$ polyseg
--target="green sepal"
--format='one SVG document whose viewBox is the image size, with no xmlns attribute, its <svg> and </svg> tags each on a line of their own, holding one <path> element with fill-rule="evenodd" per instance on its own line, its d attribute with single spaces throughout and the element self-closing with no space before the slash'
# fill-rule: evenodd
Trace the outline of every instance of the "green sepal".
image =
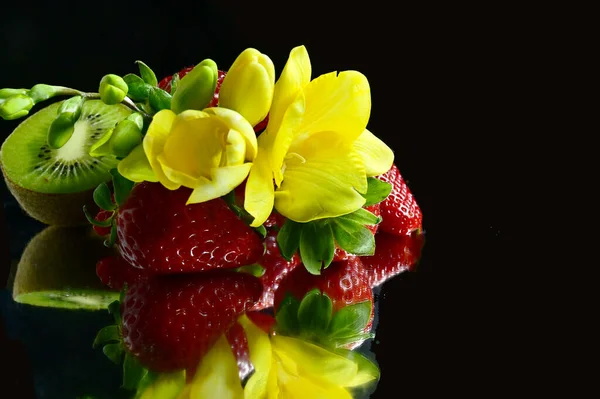
<svg viewBox="0 0 600 399">
<path fill-rule="evenodd" d="M 123 377 L 122 388 L 133 391 L 137 389 L 140 383 L 144 377 L 148 374 L 148 370 L 142 366 L 136 358 L 129 353 L 125 353 L 125 358 L 123 364 Z"/>
<path fill-rule="evenodd" d="M 340 247 L 349 253 L 360 256 L 364 256 L 373 255 L 375 251 L 375 239 L 373 234 L 368 228 L 363 225 L 347 219 L 341 218 L 332 219 L 331 228 L 336 241 L 339 247 Z"/>
<path fill-rule="evenodd" d="M 365 206 L 370 206 L 381 202 L 387 198 L 390 193 L 392 189 L 392 184 L 385 182 L 373 177 L 367 177 L 368 188 L 366 194 L 361 194 L 366 200 Z"/>
<path fill-rule="evenodd" d="M 172 97 L 169 93 L 157 87 L 152 87 L 149 92 L 149 102 L 151 107 L 157 112 L 164 109 L 171 109 L 171 105 Z"/>
<path fill-rule="evenodd" d="M 371 300 L 345 306 L 336 312 L 333 316 L 329 325 L 327 333 L 328 339 L 336 346 L 342 346 L 348 343 L 363 339 L 369 338 L 363 331 L 369 322 L 372 308 Z"/>
<path fill-rule="evenodd" d="M 361 208 L 356 211 L 336 218 L 334 220 L 344 219 L 353 222 L 363 225 L 375 225 L 381 222 L 382 218 L 374 215 L 374 214 L 363 208 Z"/>
<path fill-rule="evenodd" d="M 116 343 L 121 341 L 121 337 L 118 325 L 110 325 L 101 329 L 98 333 L 93 343 L 93 348 L 97 348 L 99 346 L 111 343 Z"/>
<path fill-rule="evenodd" d="M 300 330 L 300 326 L 298 318 L 298 313 L 300 302 L 294 296 L 287 292 L 285 296 L 280 304 L 275 316 L 278 332 L 285 335 L 297 335 Z"/>
<path fill-rule="evenodd" d="M 135 184 L 134 182 L 126 178 L 120 174 L 116 168 L 114 168 L 109 171 L 112 176 L 114 195 L 117 206 L 121 206 L 125 202 L 129 195 Z"/>
<path fill-rule="evenodd" d="M 50 148 L 54 149 L 58 149 L 65 145 L 73 135 L 75 127 L 74 126 L 76 121 L 73 114 L 68 112 L 64 112 L 57 116 L 53 121 L 48 129 L 47 136 L 47 143 Z"/>
<path fill-rule="evenodd" d="M 148 370 L 140 380 L 136 388 L 136 392 L 135 399 L 143 397 L 143 393 L 152 385 L 158 380 L 161 374 Z"/>
<path fill-rule="evenodd" d="M 86 205 L 83 206 L 83 211 L 85 216 L 89 223 L 95 226 L 102 227 L 110 227 L 113 222 L 113 217 L 110 218 L 106 220 L 101 221 L 95 220 L 94 216 L 91 215 L 87 209 Z"/>
<path fill-rule="evenodd" d="M 277 234 L 277 242 L 281 255 L 289 262 L 299 248 L 303 224 L 287 219 Z"/>
<path fill-rule="evenodd" d="M 143 102 L 148 99 L 150 91 L 153 87 L 147 83 L 140 77 L 134 74 L 128 74 L 123 77 L 129 88 L 128 95 L 132 100 L 136 101 Z"/>
<path fill-rule="evenodd" d="M 94 201 L 101 209 L 109 211 L 114 210 L 116 207 L 112 201 L 111 194 L 110 190 L 107 184 L 104 182 L 99 184 L 96 188 L 93 193 L 93 197 Z"/>
<path fill-rule="evenodd" d="M 172 77 L 171 83 L 171 87 L 170 94 L 173 95 L 177 89 L 180 81 L 179 73 L 175 73 Z"/>
<path fill-rule="evenodd" d="M 120 325 L 121 321 L 121 310 L 120 308 L 122 301 L 118 300 L 114 300 L 116 301 L 111 302 L 108 307 L 109 314 L 113 315 L 114 320 L 117 325 Z"/>
<path fill-rule="evenodd" d="M 266 270 L 262 265 L 258 264 L 254 263 L 256 264 L 252 264 L 239 267 L 235 269 L 235 271 L 240 272 L 242 272 L 250 274 L 256 277 L 262 277 L 264 274 Z"/>
<path fill-rule="evenodd" d="M 110 360 L 116 364 L 120 364 L 122 361 L 123 353 L 124 351 L 121 343 L 112 343 L 114 344 L 109 344 L 103 347 L 103 352 Z"/>
<path fill-rule="evenodd" d="M 116 224 L 113 218 L 113 224 L 112 222 L 111 230 L 109 236 L 103 243 L 105 247 L 110 248 L 114 245 L 117 239 L 117 228 Z"/>
<path fill-rule="evenodd" d="M 356 377 L 354 377 L 350 384 L 345 386 L 350 388 L 360 386 L 370 382 L 377 382 L 380 378 L 380 370 L 377 364 L 376 364 L 358 351 L 339 348 L 333 350 L 333 352 L 350 360 L 356 364 L 358 368 L 358 372 Z"/>
<path fill-rule="evenodd" d="M 307 338 L 324 336 L 327 331 L 332 317 L 332 301 L 325 293 L 321 293 L 319 289 L 314 289 L 306 293 L 298 309 L 298 321 L 300 326 L 301 334 Z"/>
<path fill-rule="evenodd" d="M 155 74 L 152 69 L 148 67 L 145 63 L 139 60 L 135 62 L 139 65 L 138 66 L 140 71 L 140 75 L 143 81 L 148 84 L 152 86 L 157 86 L 158 82 L 157 78 Z"/>
<path fill-rule="evenodd" d="M 321 275 L 321 269 L 327 268 L 333 260 L 335 248 L 334 234 L 330 225 L 327 221 L 318 220 L 312 222 L 306 223 L 302 228 L 299 247 L 300 251 L 300 256 L 305 267 L 312 274 L 317 275 Z"/>
<path fill-rule="evenodd" d="M 375 337 L 374 333 L 368 332 L 370 333 L 358 333 L 354 335 L 346 337 L 342 337 L 335 339 L 327 339 L 327 345 L 331 347 L 343 347 L 350 344 L 367 340 Z"/>
</svg>

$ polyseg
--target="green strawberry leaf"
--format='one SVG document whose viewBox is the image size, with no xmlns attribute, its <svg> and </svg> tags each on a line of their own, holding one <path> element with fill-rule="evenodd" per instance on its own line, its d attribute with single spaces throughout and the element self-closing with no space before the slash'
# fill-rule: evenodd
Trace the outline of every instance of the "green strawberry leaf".
<svg viewBox="0 0 600 399">
<path fill-rule="evenodd" d="M 123 78 L 126 83 L 128 87 L 128 91 L 127 95 L 133 100 L 137 102 L 143 102 L 149 98 L 150 90 L 154 87 L 147 83 L 140 77 L 134 74 L 126 74 Z"/>
<path fill-rule="evenodd" d="M 266 270 L 262 265 L 258 264 L 254 263 L 256 264 L 247 265 L 239 267 L 235 269 L 237 272 L 241 272 L 248 273 L 256 277 L 260 277 L 263 276 Z"/>
<path fill-rule="evenodd" d="M 275 317 L 277 325 L 277 331 L 282 334 L 287 335 L 296 335 L 300 330 L 299 326 L 298 313 L 300 303 L 294 296 L 287 292 L 285 296 L 280 304 Z"/>
<path fill-rule="evenodd" d="M 358 367 L 358 374 L 350 381 L 348 381 L 347 387 L 355 387 L 363 385 L 370 382 L 375 382 L 379 380 L 380 376 L 380 371 L 378 366 L 371 360 L 367 358 L 362 354 L 357 351 L 339 348 L 334 350 L 334 352 L 354 362 Z"/>
<path fill-rule="evenodd" d="M 277 240 L 278 246 L 282 255 L 287 261 L 291 261 L 292 258 L 298 249 L 300 244 L 301 235 L 303 227 L 303 224 L 287 219 L 283 225 L 277 235 Z"/>
<path fill-rule="evenodd" d="M 157 78 L 154 72 L 143 62 L 139 60 L 135 62 L 139 65 L 138 66 L 140 71 L 140 75 L 143 81 L 148 84 L 152 86 L 157 86 L 158 82 Z"/>
<path fill-rule="evenodd" d="M 157 87 L 152 87 L 149 92 L 149 102 L 151 107 L 157 112 L 161 110 L 167 109 L 171 109 L 171 104 L 172 96 L 165 91 Z"/>
<path fill-rule="evenodd" d="M 381 222 L 381 217 L 376 216 L 367 210 L 362 208 L 361 208 L 356 211 L 339 217 L 334 219 L 343 219 L 364 225 L 373 225 L 377 224 Z"/>
<path fill-rule="evenodd" d="M 373 333 L 361 333 L 353 335 L 346 337 L 341 337 L 334 339 L 327 339 L 325 340 L 328 346 L 339 348 L 357 342 L 361 342 L 368 339 L 374 338 L 375 334 Z"/>
<path fill-rule="evenodd" d="M 333 229 L 333 234 L 338 245 L 347 252 L 358 256 L 373 255 L 375 251 L 375 239 L 373 233 L 363 225 L 347 219 L 341 218 L 336 218 L 332 220 L 331 228 Z"/>
<path fill-rule="evenodd" d="M 114 245 L 117 239 L 117 226 L 115 221 L 113 218 L 113 221 L 109 236 L 103 243 L 105 247 L 110 248 Z"/>
<path fill-rule="evenodd" d="M 120 306 L 121 302 L 118 300 L 114 300 L 116 301 L 111 302 L 108 307 L 109 314 L 112 314 L 115 321 L 116 325 L 120 325 L 121 321 Z"/>
<path fill-rule="evenodd" d="M 103 182 L 97 186 L 93 193 L 93 197 L 94 201 L 101 209 L 109 211 L 110 210 L 114 210 L 116 207 L 111 198 L 111 194 L 110 190 L 105 182 Z"/>
<path fill-rule="evenodd" d="M 89 223 L 95 226 L 102 227 L 108 227 L 112 225 L 114 213 L 109 219 L 102 221 L 98 221 L 91 215 L 87 209 L 86 205 L 83 206 L 83 211 L 85 216 Z"/>
<path fill-rule="evenodd" d="M 103 347 L 103 352 L 110 360 L 116 364 L 120 364 L 122 360 L 123 350 L 121 343 L 112 343 L 114 344 L 109 344 Z"/>
<path fill-rule="evenodd" d="M 333 316 L 329 325 L 328 332 L 329 338 L 334 339 L 349 337 L 362 333 L 369 321 L 372 308 L 372 301 L 364 301 L 362 302 L 345 306 L 336 312 Z"/>
<path fill-rule="evenodd" d="M 129 180 L 120 174 L 116 168 L 110 170 L 110 174 L 112 175 L 112 178 L 114 193 L 115 200 L 118 206 L 121 206 L 125 202 L 129 195 L 135 184 L 134 182 Z"/>
<path fill-rule="evenodd" d="M 314 289 L 306 293 L 298 309 L 298 318 L 301 334 L 308 338 L 312 338 L 322 337 L 326 332 L 332 316 L 332 301 L 325 293 L 321 293 L 319 289 Z"/>
<path fill-rule="evenodd" d="M 98 333 L 93 343 L 93 348 L 110 343 L 115 343 L 120 342 L 121 338 L 119 329 L 117 325 L 110 325 L 101 329 Z"/>
<path fill-rule="evenodd" d="M 124 362 L 123 363 L 123 377 L 122 388 L 129 390 L 136 390 L 144 377 L 148 374 L 148 370 L 142 366 L 139 362 L 134 356 L 129 353 L 126 353 Z"/>
<path fill-rule="evenodd" d="M 370 206 L 381 202 L 387 198 L 390 193 L 392 189 L 392 185 L 388 183 L 373 177 L 369 177 L 367 180 L 368 184 L 368 188 L 366 194 L 361 194 L 366 200 L 365 206 Z"/>
<path fill-rule="evenodd" d="M 300 238 L 300 242 L 299 246 L 301 259 L 306 268 L 311 274 L 320 275 L 322 268 L 327 268 L 333 260 L 335 248 L 334 236 L 329 221 L 318 220 L 304 224 Z"/>
</svg>

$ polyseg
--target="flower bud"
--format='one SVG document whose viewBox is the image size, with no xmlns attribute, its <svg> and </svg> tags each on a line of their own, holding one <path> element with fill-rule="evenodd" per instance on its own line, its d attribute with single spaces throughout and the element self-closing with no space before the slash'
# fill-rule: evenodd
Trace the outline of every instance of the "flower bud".
<svg viewBox="0 0 600 399">
<path fill-rule="evenodd" d="M 31 88 L 29 94 L 32 98 L 36 104 L 46 100 L 54 96 L 60 92 L 61 88 L 54 86 L 43 84 L 37 84 Z"/>
<path fill-rule="evenodd" d="M 99 92 L 101 99 L 105 104 L 109 105 L 113 105 L 118 104 L 124 100 L 128 92 L 128 86 L 124 79 L 117 75 L 112 74 L 108 74 L 103 77 L 100 83 Z"/>
<path fill-rule="evenodd" d="M 53 121 L 48 130 L 47 141 L 50 148 L 54 149 L 58 149 L 65 145 L 72 136 L 74 132 L 74 125 L 77 120 L 72 112 L 63 112 Z"/>
<path fill-rule="evenodd" d="M 135 122 L 129 119 L 125 119 L 118 123 L 113 132 L 109 142 L 111 153 L 120 158 L 125 158 L 137 146 L 142 142 L 142 134 L 139 128 Z"/>
<path fill-rule="evenodd" d="M 15 95 L 23 94 L 27 94 L 27 89 L 19 89 L 3 88 L 5 89 L 0 89 L 0 103 L 4 102 L 6 100 L 11 97 Z"/>
<path fill-rule="evenodd" d="M 212 99 L 215 91 L 218 78 L 218 68 L 214 61 L 207 59 L 198 64 L 194 69 L 187 74 L 179 81 L 177 89 L 173 95 L 171 103 L 171 110 L 177 114 L 187 110 L 201 110 L 205 108 Z"/>
<path fill-rule="evenodd" d="M 6 120 L 14 120 L 26 116 L 34 105 L 35 104 L 32 98 L 24 94 L 17 94 L 12 96 L 0 103 L 0 117 Z"/>
<path fill-rule="evenodd" d="M 254 49 L 250 48 L 243 51 L 237 58 L 229 70 L 220 88 L 219 101 L 219 106 L 235 110 L 243 116 L 254 126 L 263 120 L 267 115 L 271 106 L 274 91 L 275 79 L 275 72 L 273 63 L 269 57 Z"/>
</svg>

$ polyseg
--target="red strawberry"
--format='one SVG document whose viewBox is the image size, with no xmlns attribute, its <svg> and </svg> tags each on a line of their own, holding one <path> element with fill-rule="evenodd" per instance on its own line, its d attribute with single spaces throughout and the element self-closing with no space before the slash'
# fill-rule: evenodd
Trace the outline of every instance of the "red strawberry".
<svg viewBox="0 0 600 399">
<path fill-rule="evenodd" d="M 394 276 L 405 271 L 413 270 L 419 259 L 424 241 L 424 235 L 415 231 L 410 235 L 399 236 L 384 232 L 380 232 L 375 236 L 376 242 L 375 254 L 372 256 L 366 256 L 361 258 L 364 265 L 370 286 L 377 286 Z"/>
<path fill-rule="evenodd" d="M 120 256 L 112 256 L 101 259 L 96 265 L 96 273 L 102 283 L 111 288 L 120 291 L 125 283 L 131 285 L 140 282 L 148 278 L 148 273 L 144 270 L 132 266 Z"/>
<path fill-rule="evenodd" d="M 315 288 L 328 295 L 332 301 L 333 312 L 337 311 L 346 306 L 365 301 L 371 301 L 372 307 L 371 316 L 365 331 L 370 331 L 374 314 L 373 309 L 373 292 L 360 257 L 351 257 L 344 261 L 333 263 L 319 275 L 313 275 L 308 272 L 305 267 L 298 267 L 288 274 L 275 292 L 274 301 L 275 311 L 279 308 L 280 303 L 288 292 L 301 302 L 306 293 Z"/>
<path fill-rule="evenodd" d="M 236 358 L 240 379 L 244 384 L 254 371 L 254 367 L 250 359 L 249 348 L 246 333 L 242 326 L 236 321 L 230 329 L 226 331 L 226 337 Z"/>
<path fill-rule="evenodd" d="M 97 221 L 104 221 L 108 219 L 112 216 L 113 212 L 114 211 L 100 210 L 94 219 Z M 110 234 L 111 228 L 110 226 L 106 227 L 102 227 L 94 225 L 93 229 L 98 235 L 102 236 L 106 236 Z"/>
<path fill-rule="evenodd" d="M 382 175 L 378 176 L 379 179 L 392 184 L 392 190 L 390 194 L 381 204 L 381 211 L 382 221 L 380 224 L 381 231 L 392 233 L 398 235 L 404 235 L 409 234 L 414 230 L 422 229 L 422 213 L 408 186 L 402 177 L 395 164 L 389 171 Z"/>
<path fill-rule="evenodd" d="M 260 258 L 264 249 L 258 234 L 235 215 L 223 200 L 219 198 L 204 203 L 185 205 L 192 190 L 183 187 L 173 191 L 167 189 L 159 183 L 144 182 L 135 186 L 127 200 L 120 208 L 116 217 L 118 238 L 117 247 L 123 258 L 133 266 L 156 273 L 179 273 L 203 271 L 220 268 L 232 268 L 255 263 Z"/>
<path fill-rule="evenodd" d="M 336 244 L 334 255 L 333 262 L 337 262 L 339 261 L 346 260 L 350 257 L 355 255 L 348 254 L 345 250 L 339 248 Z M 380 216 L 380 203 L 363 208 L 372 213 L 376 216 Z M 366 226 L 374 235 L 378 231 L 379 225 L 378 224 L 374 225 L 368 225 Z"/>
<path fill-rule="evenodd" d="M 275 318 L 270 314 L 264 312 L 258 311 L 248 311 L 246 314 L 251 321 L 258 327 L 268 334 L 270 333 L 272 328 L 276 322 Z"/>
<path fill-rule="evenodd" d="M 177 275 L 154 277 L 143 283 L 133 285 L 128 290 L 122 304 L 122 331 L 123 343 L 126 350 L 138 359 L 141 364 L 150 370 L 158 372 L 169 372 L 186 368 L 192 376 L 200 360 L 218 339 L 223 334 L 229 330 L 241 314 L 251 307 L 261 294 L 262 289 L 260 281 L 250 274 L 227 271 L 217 271 L 188 275 Z"/>
<path fill-rule="evenodd" d="M 217 83 L 215 91 L 213 98 L 207 107 L 216 107 L 218 103 L 219 93 L 221 85 L 226 75 L 226 71 L 219 70 Z M 171 84 L 173 76 L 171 75 L 164 78 L 159 82 L 158 87 L 170 93 L 171 89 Z M 187 67 L 178 72 L 180 79 L 189 73 L 194 67 Z"/>
<path fill-rule="evenodd" d="M 251 310 L 260 310 L 266 308 L 273 307 L 274 295 L 284 277 L 300 264 L 300 257 L 296 252 L 289 263 L 281 254 L 277 242 L 277 232 L 273 231 L 269 231 L 264 241 L 265 247 L 265 251 L 261 259 L 257 262 L 266 269 L 261 277 L 261 281 L 263 285 L 263 294 Z"/>
</svg>

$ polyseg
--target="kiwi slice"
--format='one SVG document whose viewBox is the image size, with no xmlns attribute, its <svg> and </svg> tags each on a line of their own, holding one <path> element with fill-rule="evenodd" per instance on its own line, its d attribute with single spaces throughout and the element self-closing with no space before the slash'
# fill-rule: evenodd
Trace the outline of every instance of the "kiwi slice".
<svg viewBox="0 0 600 399">
<path fill-rule="evenodd" d="M 49 226 L 34 237 L 27 245 L 17 266 L 12 287 L 13 299 L 20 303 L 37 306 L 70 309 L 98 310 L 107 308 L 110 303 L 119 298 L 119 293 L 108 289 L 103 286 L 96 274 L 95 267 L 97 261 L 107 256 L 114 255 L 114 249 L 106 248 L 103 244 L 103 239 L 94 233 L 90 226 L 73 227 Z"/>
<path fill-rule="evenodd" d="M 76 123 L 73 135 L 65 145 L 58 149 L 51 149 L 47 143 L 48 128 L 57 115 L 57 110 L 62 102 L 55 103 L 37 112 L 19 124 L 3 144 L 0 150 L 0 165 L 9 189 L 23 209 L 32 217 L 46 224 L 67 226 L 87 224 L 82 209 L 83 205 L 88 205 L 92 211 L 97 210 L 93 203 L 92 194 L 97 185 L 110 180 L 111 176 L 109 171 L 117 166 L 118 160 L 113 156 L 91 157 L 88 150 L 108 130 L 132 113 L 124 105 L 107 105 L 99 100 L 89 100 L 84 103 L 80 119 Z"/>
</svg>

